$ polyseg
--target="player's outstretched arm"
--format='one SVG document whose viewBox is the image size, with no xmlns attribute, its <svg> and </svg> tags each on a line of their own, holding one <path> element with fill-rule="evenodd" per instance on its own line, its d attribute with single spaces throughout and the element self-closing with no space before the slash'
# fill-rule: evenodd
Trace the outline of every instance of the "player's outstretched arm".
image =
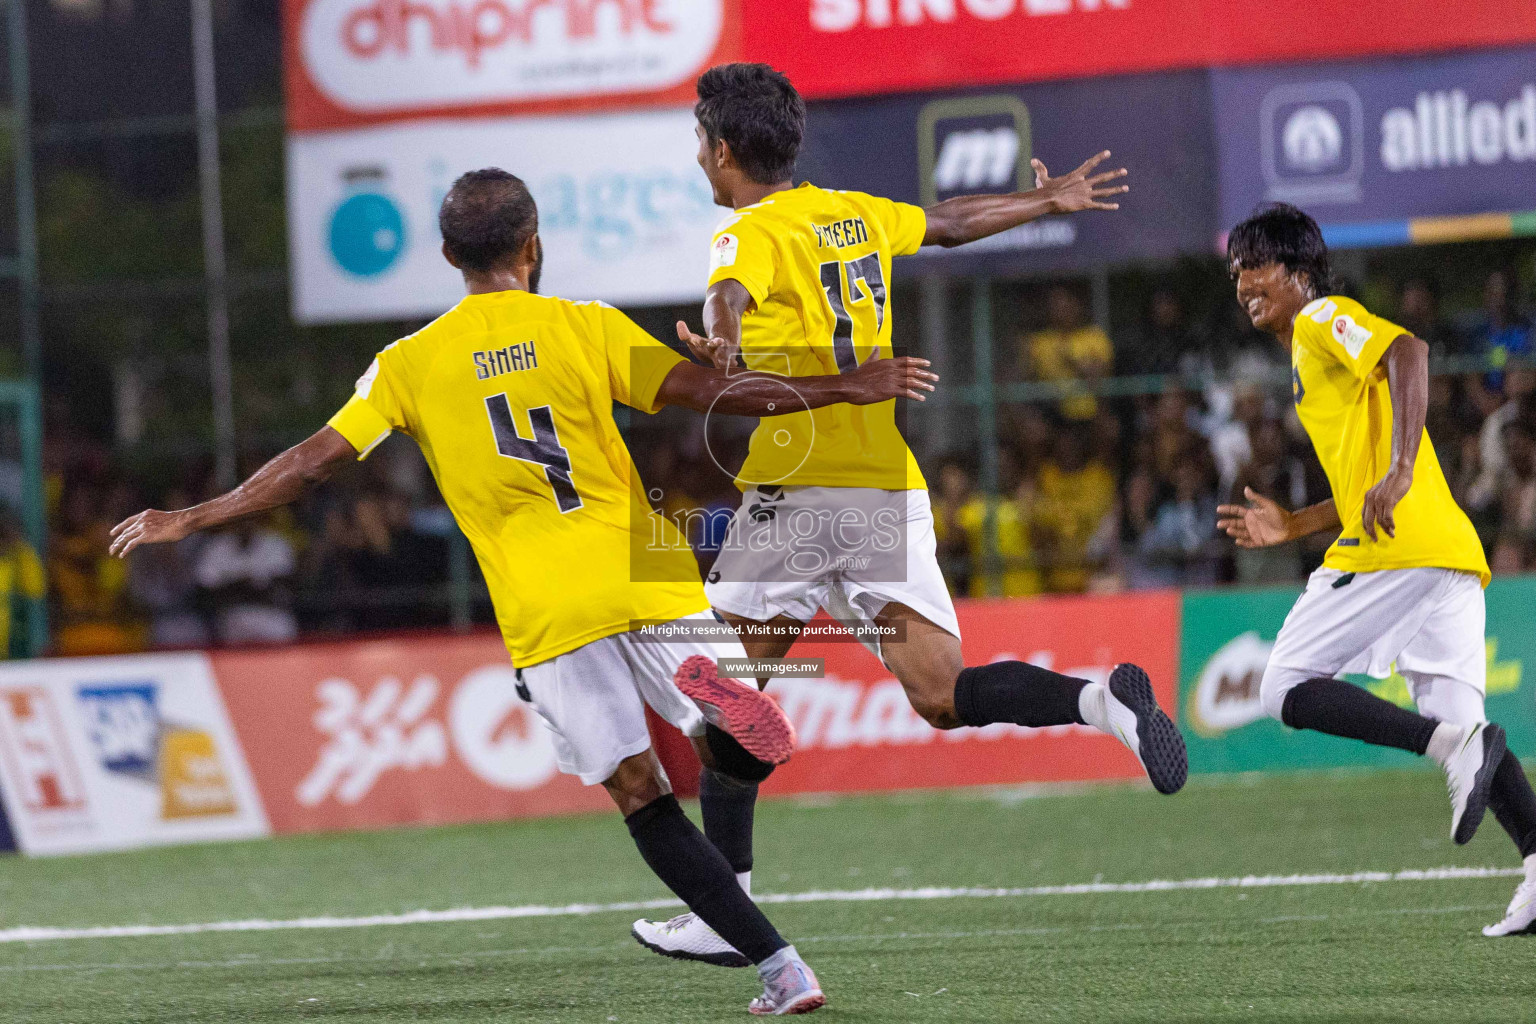
<svg viewBox="0 0 1536 1024">
<path fill-rule="evenodd" d="M 1411 488 L 1415 463 L 1425 428 L 1428 394 L 1428 344 L 1421 339 L 1406 333 L 1397 337 L 1388 348 L 1384 357 L 1393 416 L 1392 461 L 1385 475 L 1367 493 L 1363 503 L 1362 516 L 1364 532 L 1374 541 L 1378 539 L 1377 525 L 1390 537 L 1395 537 L 1394 509 Z"/>
<path fill-rule="evenodd" d="M 1092 157 L 1070 173 L 1052 179 L 1040 159 L 1032 160 L 1037 187 L 1033 190 L 1008 194 L 963 196 L 950 199 L 926 208 L 927 228 L 922 244 L 952 247 L 975 241 L 1050 214 L 1072 213 L 1091 209 L 1118 210 L 1119 203 L 1106 201 L 1129 190 L 1129 185 L 1113 183 L 1129 173 L 1125 168 L 1094 174 L 1094 169 L 1112 154 L 1107 150 Z"/>
<path fill-rule="evenodd" d="M 291 502 L 310 487 L 328 479 L 342 463 L 357 458 L 358 451 L 334 428 L 326 425 L 306 440 L 273 458 L 235 489 L 195 506 L 177 511 L 145 510 L 123 521 L 112 529 L 111 553 L 122 558 L 139 545 L 178 541 L 193 533 L 214 527 Z"/>
<path fill-rule="evenodd" d="M 1285 509 L 1273 500 L 1245 487 L 1244 492 L 1248 505 L 1226 504 L 1218 507 L 1218 527 L 1243 548 L 1259 548 L 1285 543 L 1320 531 L 1339 528 L 1341 524 L 1334 501 L 1330 498 L 1320 503 L 1292 512 Z"/>
<path fill-rule="evenodd" d="M 672 368 L 656 394 L 659 404 L 676 405 L 697 411 L 749 416 L 779 415 L 841 403 L 868 405 L 903 397 L 923 402 L 939 378 L 928 369 L 930 361 L 915 357 L 871 358 L 851 373 L 801 377 L 787 377 L 760 372 L 734 371 L 684 362 Z M 706 340 L 693 334 L 694 342 Z M 687 329 L 680 323 L 680 334 Z"/>
</svg>

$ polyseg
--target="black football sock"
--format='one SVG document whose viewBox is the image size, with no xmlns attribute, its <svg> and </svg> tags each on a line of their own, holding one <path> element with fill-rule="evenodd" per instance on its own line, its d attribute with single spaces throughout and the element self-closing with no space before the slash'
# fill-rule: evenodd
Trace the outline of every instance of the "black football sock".
<svg viewBox="0 0 1536 1024">
<path fill-rule="evenodd" d="M 1536 795 L 1518 759 L 1512 751 L 1506 748 L 1504 755 L 1495 772 L 1490 792 L 1490 805 L 1498 821 L 1515 842 L 1523 859 L 1536 853 Z"/>
<path fill-rule="evenodd" d="M 685 816 L 675 796 L 668 793 L 624 818 L 627 826 L 647 865 L 694 913 L 751 961 L 758 964 L 788 944 L 739 886 L 729 863 L 716 847 Z"/>
<path fill-rule="evenodd" d="M 1308 729 L 1340 737 L 1360 740 L 1374 745 L 1395 747 L 1420 755 L 1425 753 L 1430 739 L 1439 723 L 1435 720 L 1404 709 L 1359 687 L 1339 679 L 1314 678 L 1292 687 L 1283 700 L 1281 721 L 1295 729 Z"/>
<path fill-rule="evenodd" d="M 1085 723 L 1079 709 L 1079 697 L 1088 681 L 1069 677 L 1025 662 L 1009 661 L 965 668 L 960 672 L 955 683 L 954 700 L 957 715 L 965 725 L 977 727 L 1002 722 L 1032 727 Z"/>
<path fill-rule="evenodd" d="M 736 874 L 751 871 L 753 864 L 752 846 L 755 805 L 758 793 L 758 782 L 735 779 L 715 769 L 705 767 L 700 774 L 700 804 L 705 835 L 724 856 Z"/>
</svg>

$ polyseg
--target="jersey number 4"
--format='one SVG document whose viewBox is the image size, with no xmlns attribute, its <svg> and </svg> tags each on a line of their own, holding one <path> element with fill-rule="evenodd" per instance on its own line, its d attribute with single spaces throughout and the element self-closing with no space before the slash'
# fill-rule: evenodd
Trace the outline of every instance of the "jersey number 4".
<svg viewBox="0 0 1536 1024">
<path fill-rule="evenodd" d="M 551 485 L 558 508 L 563 513 L 582 508 L 583 502 L 572 481 L 572 468 L 567 449 L 561 445 L 553 420 L 551 405 L 527 410 L 534 437 L 530 440 L 523 437 L 518 432 L 507 395 L 503 393 L 485 398 L 485 402 L 499 455 L 544 467 L 547 481 Z"/>
<path fill-rule="evenodd" d="M 886 290 L 878 253 L 873 253 L 847 262 L 831 261 L 819 265 L 820 281 L 834 317 L 832 348 L 839 373 L 850 373 L 858 367 L 853 330 L 853 320 L 847 308 L 848 303 L 859 303 L 871 298 L 875 309 L 877 334 L 882 325 L 886 307 Z M 843 268 L 846 268 L 847 288 L 843 286 Z M 876 339 L 867 339 L 866 344 L 874 347 Z"/>
</svg>

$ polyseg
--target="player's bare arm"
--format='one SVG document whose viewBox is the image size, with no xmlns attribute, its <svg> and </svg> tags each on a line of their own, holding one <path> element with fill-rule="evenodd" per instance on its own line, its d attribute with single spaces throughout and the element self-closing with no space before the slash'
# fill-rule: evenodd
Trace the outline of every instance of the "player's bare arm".
<svg viewBox="0 0 1536 1024">
<path fill-rule="evenodd" d="M 121 522 L 112 529 L 111 553 L 121 559 L 139 545 L 178 541 L 193 533 L 218 526 L 292 502 L 310 488 L 329 478 L 341 464 L 357 458 L 358 451 L 334 428 L 325 426 L 304 441 L 273 458 L 235 489 L 195 506 L 175 511 L 145 510 Z"/>
<path fill-rule="evenodd" d="M 1073 213 L 1088 210 L 1117 210 L 1120 204 L 1108 200 L 1129 190 L 1129 185 L 1114 183 L 1129 172 L 1124 168 L 1094 174 L 1094 170 L 1112 154 L 1107 150 L 1090 158 L 1072 172 L 1053 178 L 1039 159 L 1030 161 L 1036 173 L 1036 189 L 1008 194 L 962 196 L 949 199 L 926 208 L 927 228 L 922 244 L 952 247 L 975 241 L 1051 214 Z"/>
<path fill-rule="evenodd" d="M 1243 493 L 1249 504 L 1225 504 L 1218 507 L 1218 528 L 1234 539 L 1239 547 L 1252 549 L 1282 544 L 1322 531 L 1339 528 L 1342 524 L 1332 497 L 1322 502 L 1294 511 L 1287 510 L 1271 499 L 1246 486 Z"/>
<path fill-rule="evenodd" d="M 712 411 L 732 415 L 765 416 L 840 403 L 868 405 L 903 397 L 923 402 L 926 392 L 932 392 L 939 377 L 927 369 L 929 361 L 915 357 L 901 357 L 893 359 L 871 359 L 849 374 L 789 378 L 760 372 L 729 372 L 723 369 L 681 362 L 665 378 L 656 396 L 659 402 L 700 411 Z"/>
<path fill-rule="evenodd" d="M 1385 475 L 1366 493 L 1362 510 L 1363 529 L 1373 541 L 1378 539 L 1377 526 L 1390 537 L 1395 537 L 1394 510 L 1412 485 L 1414 469 L 1426 421 L 1428 394 L 1428 344 L 1411 334 L 1402 334 L 1387 349 L 1384 359 L 1393 414 L 1392 461 Z"/>
<path fill-rule="evenodd" d="M 740 328 L 743 315 L 751 308 L 753 301 L 745 286 L 735 279 L 724 279 L 708 288 L 703 309 L 705 336 L 694 334 L 682 320 L 677 323 L 678 337 L 687 344 L 694 355 L 705 363 L 724 369 L 732 366 L 740 347 Z"/>
</svg>

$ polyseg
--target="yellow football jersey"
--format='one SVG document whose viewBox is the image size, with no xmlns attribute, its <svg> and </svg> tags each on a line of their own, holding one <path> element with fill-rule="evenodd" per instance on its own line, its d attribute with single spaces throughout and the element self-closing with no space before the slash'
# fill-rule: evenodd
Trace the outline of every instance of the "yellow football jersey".
<svg viewBox="0 0 1536 1024">
<path fill-rule="evenodd" d="M 470 295 L 428 327 L 383 349 L 358 383 L 355 395 L 329 422 L 365 456 L 394 429 L 407 433 L 418 442 L 450 510 L 473 546 L 514 665 L 530 666 L 603 637 L 631 630 L 641 621 L 674 619 L 709 608 L 689 546 L 673 525 L 652 512 L 611 410 L 614 400 L 653 413 L 658 387 L 682 358 L 646 334 L 619 311 L 598 303 L 579 303 L 515 291 Z"/>
<path fill-rule="evenodd" d="M 1378 527 L 1374 542 L 1364 531 L 1362 517 L 1365 495 L 1390 469 L 1393 412 L 1383 357 L 1391 342 L 1408 331 L 1367 311 L 1361 304 L 1343 296 L 1329 296 L 1307 304 L 1294 321 L 1292 352 L 1294 404 L 1327 476 L 1343 527 L 1341 536 L 1329 549 L 1323 565 L 1342 571 L 1369 571 L 1414 567 L 1436 567 L 1477 573 L 1486 585 L 1490 573 L 1483 549 L 1469 518 L 1454 501 L 1426 430 L 1417 457 L 1412 485 L 1394 512 L 1396 537 L 1390 537 Z"/>
<path fill-rule="evenodd" d="M 892 257 L 916 252 L 927 230 L 923 209 L 856 192 L 823 190 L 807 183 L 736 211 L 717 228 L 712 247 L 710 285 L 729 278 L 741 282 L 754 302 L 742 320 L 742 353 L 748 368 L 790 376 L 848 373 L 873 356 L 892 357 L 889 290 Z M 743 491 L 758 485 L 864 487 L 900 490 L 926 486 L 896 423 L 896 400 L 868 406 L 840 404 L 761 418 L 736 482 Z"/>
</svg>

